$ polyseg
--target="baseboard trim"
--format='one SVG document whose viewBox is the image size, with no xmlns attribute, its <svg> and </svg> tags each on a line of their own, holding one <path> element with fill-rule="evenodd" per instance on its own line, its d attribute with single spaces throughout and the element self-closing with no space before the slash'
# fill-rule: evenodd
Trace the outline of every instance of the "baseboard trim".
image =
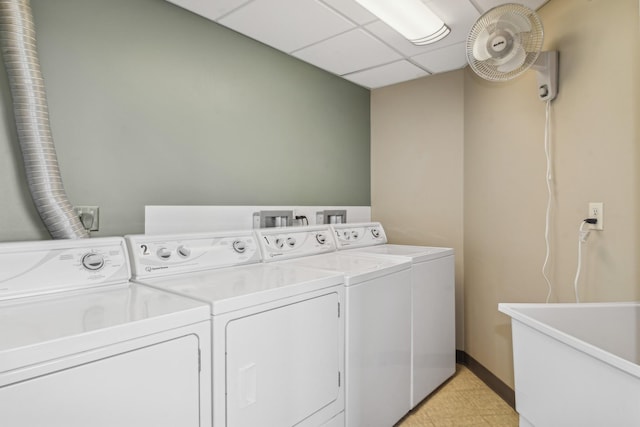
<svg viewBox="0 0 640 427">
<path fill-rule="evenodd" d="M 456 363 L 466 365 L 464 366 L 468 365 L 467 359 L 467 355 L 464 351 L 460 350 L 456 350 Z"/>
<path fill-rule="evenodd" d="M 460 350 L 456 350 L 456 362 L 466 366 L 481 380 L 515 410 L 515 392 L 506 384 L 476 360 L 465 352 Z"/>
</svg>

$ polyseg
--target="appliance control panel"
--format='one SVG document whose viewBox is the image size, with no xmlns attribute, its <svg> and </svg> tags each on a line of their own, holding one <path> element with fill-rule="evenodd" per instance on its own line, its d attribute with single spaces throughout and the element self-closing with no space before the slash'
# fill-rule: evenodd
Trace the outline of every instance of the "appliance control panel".
<svg viewBox="0 0 640 427">
<path fill-rule="evenodd" d="M 185 273 L 261 262 L 261 257 L 255 235 L 250 231 L 242 232 L 225 232 L 176 235 L 131 235 L 126 237 L 132 261 L 133 278 L 144 278 L 164 276 L 180 273 Z"/>
<path fill-rule="evenodd" d="M 67 239 L 62 240 L 4 243 L 0 244 L 0 300 L 72 290 L 77 290 L 99 286 L 129 282 L 130 272 L 125 241 L 121 238 L 92 238 L 75 240 Z"/>
<path fill-rule="evenodd" d="M 338 250 L 378 245 L 387 243 L 386 235 L 382 226 L 380 223 L 355 223 L 351 224 L 331 224 L 332 233 L 336 241 Z"/>
<path fill-rule="evenodd" d="M 263 261 L 268 262 L 320 254 L 335 251 L 336 247 L 331 231 L 328 225 L 322 226 L 308 226 L 264 229 L 256 230 L 256 232 L 263 256 Z"/>
</svg>

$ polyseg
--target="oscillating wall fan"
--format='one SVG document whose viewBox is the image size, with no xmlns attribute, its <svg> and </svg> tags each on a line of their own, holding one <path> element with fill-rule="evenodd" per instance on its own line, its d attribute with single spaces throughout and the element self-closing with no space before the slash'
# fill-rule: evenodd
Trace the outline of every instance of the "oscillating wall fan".
<svg viewBox="0 0 640 427">
<path fill-rule="evenodd" d="M 543 27 L 539 16 L 532 10 L 522 5 L 510 3 L 498 6 L 488 11 L 478 19 L 472 28 L 467 39 L 466 48 L 467 60 L 473 71 L 481 77 L 490 81 L 505 81 L 515 78 L 531 68 L 538 72 L 538 93 L 541 100 L 553 100 L 557 94 L 558 58 L 558 51 L 541 52 L 543 41 Z"/>
</svg>

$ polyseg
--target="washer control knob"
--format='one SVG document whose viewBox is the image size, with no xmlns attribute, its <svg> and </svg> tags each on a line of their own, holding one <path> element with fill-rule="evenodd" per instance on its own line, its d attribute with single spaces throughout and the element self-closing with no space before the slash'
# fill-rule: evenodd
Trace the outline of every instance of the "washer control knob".
<svg viewBox="0 0 640 427">
<path fill-rule="evenodd" d="M 288 237 L 286 240 L 287 243 L 289 247 L 294 247 L 296 244 L 296 239 L 293 237 Z"/>
<path fill-rule="evenodd" d="M 105 263 L 104 257 L 102 255 L 94 253 L 86 253 L 82 258 L 82 263 L 83 267 L 89 270 L 94 271 L 101 269 Z"/>
<path fill-rule="evenodd" d="M 344 231 L 343 234 L 343 239 L 345 240 L 349 240 L 350 238 L 350 236 L 349 231 Z"/>
<path fill-rule="evenodd" d="M 232 245 L 233 248 L 235 252 L 241 254 L 245 252 L 246 248 L 246 244 L 244 241 L 240 240 L 235 240 Z"/>
<path fill-rule="evenodd" d="M 351 233 L 351 237 L 356 240 L 359 238 L 359 232 L 357 230 L 353 230 Z"/>
<path fill-rule="evenodd" d="M 371 232 L 374 238 L 379 238 L 380 236 L 380 230 L 377 228 L 373 228 L 372 227 Z"/>
<path fill-rule="evenodd" d="M 157 251 L 156 253 L 159 258 L 166 260 L 170 258 L 171 256 L 171 252 L 168 248 L 164 247 L 160 247 Z"/>
<path fill-rule="evenodd" d="M 326 243 L 326 239 L 327 239 L 325 234 L 323 233 L 320 233 L 316 234 L 316 239 L 319 244 L 323 245 Z"/>
<path fill-rule="evenodd" d="M 182 257 L 186 258 L 190 256 L 191 254 L 191 249 L 190 249 L 187 247 L 182 245 L 177 248 L 177 253 Z"/>
<path fill-rule="evenodd" d="M 274 242 L 275 247 L 279 249 L 282 249 L 284 245 L 284 242 L 282 238 L 276 238 Z"/>
</svg>

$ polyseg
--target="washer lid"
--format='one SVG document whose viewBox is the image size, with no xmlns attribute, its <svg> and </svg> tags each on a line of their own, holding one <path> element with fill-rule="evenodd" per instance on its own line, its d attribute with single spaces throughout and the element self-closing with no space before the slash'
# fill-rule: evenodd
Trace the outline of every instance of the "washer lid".
<svg viewBox="0 0 640 427">
<path fill-rule="evenodd" d="M 413 263 L 418 263 L 455 254 L 452 248 L 421 246 L 403 245 L 389 244 L 351 249 L 346 253 L 380 255 L 401 256 L 411 258 Z"/>
<path fill-rule="evenodd" d="M 12 299 L 0 302 L 0 373 L 26 365 L 100 347 L 210 319 L 208 306 L 200 302 L 138 284 L 127 283 L 89 290 L 62 292 L 47 295 Z"/>
<path fill-rule="evenodd" d="M 287 265 L 297 265 L 328 270 L 343 272 L 345 276 L 345 285 L 348 286 L 378 277 L 410 268 L 411 262 L 409 258 L 397 257 L 375 257 L 343 251 L 344 252 L 334 252 L 326 254 L 300 258 L 288 261 L 283 261 L 282 264 Z"/>
<path fill-rule="evenodd" d="M 342 284 L 344 280 L 342 273 L 277 263 L 255 264 L 239 267 L 232 267 L 168 277 L 148 279 L 140 283 L 147 283 L 155 287 L 173 292 L 207 302 L 211 305 L 211 314 L 216 315 L 318 290 Z"/>
</svg>

